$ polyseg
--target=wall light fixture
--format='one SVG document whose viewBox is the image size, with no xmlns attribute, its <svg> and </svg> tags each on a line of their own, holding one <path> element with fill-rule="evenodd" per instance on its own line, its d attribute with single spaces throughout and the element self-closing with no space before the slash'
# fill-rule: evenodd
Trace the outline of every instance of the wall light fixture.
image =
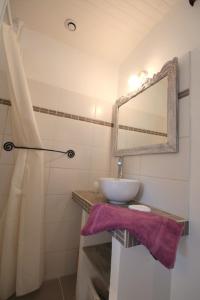
<svg viewBox="0 0 200 300">
<path fill-rule="evenodd" d="M 128 84 L 129 92 L 137 90 L 142 84 L 144 84 L 148 77 L 148 72 L 144 70 L 142 71 L 137 74 L 130 76 L 129 81 L 128 79 Z"/>
</svg>

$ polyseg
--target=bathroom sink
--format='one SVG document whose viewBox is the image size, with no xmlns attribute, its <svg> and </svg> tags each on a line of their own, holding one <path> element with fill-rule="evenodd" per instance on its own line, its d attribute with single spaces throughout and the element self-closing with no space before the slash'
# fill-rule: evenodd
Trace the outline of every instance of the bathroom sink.
<svg viewBox="0 0 200 300">
<path fill-rule="evenodd" d="M 106 198 L 109 202 L 116 204 L 123 204 L 130 201 L 134 199 L 138 192 L 139 191 L 140 183 L 138 180 L 131 179 L 105 178 L 100 178 L 99 183 L 100 181 L 100 188 L 102 193 Z"/>
</svg>

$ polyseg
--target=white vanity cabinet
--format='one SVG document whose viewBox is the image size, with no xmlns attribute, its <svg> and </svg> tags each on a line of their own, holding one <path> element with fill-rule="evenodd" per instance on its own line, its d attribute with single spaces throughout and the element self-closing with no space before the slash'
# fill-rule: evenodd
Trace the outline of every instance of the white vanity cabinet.
<svg viewBox="0 0 200 300">
<path fill-rule="evenodd" d="M 148 250 L 143 246 L 126 230 L 114 230 L 114 231 L 97 234 L 90 236 L 80 236 L 80 241 L 76 296 L 76 300 L 162 300 L 170 300 L 170 295 L 171 277 L 174 270 L 168 270 L 151 256 Z M 87 223 L 88 214 L 93 204 L 106 202 L 102 195 L 91 192 L 74 192 L 72 195 L 73 200 L 83 208 L 82 213 L 82 227 Z M 152 207 L 152 212 L 175 220 L 182 223 L 184 227 L 183 235 L 188 235 L 188 220 L 168 213 Z M 112 250 L 108 248 L 112 242 Z"/>
<path fill-rule="evenodd" d="M 108 270 L 102 270 L 101 265 L 104 264 L 103 268 L 105 269 L 105 262 L 97 261 L 97 264 L 95 262 L 95 252 L 92 257 L 92 252 L 96 247 L 96 253 L 99 248 L 101 252 L 102 245 L 111 244 L 111 234 L 105 232 L 97 235 L 85 237 L 81 235 L 80 240 L 79 254 L 78 269 L 77 279 L 76 294 L 76 300 L 108 300 L 109 280 L 108 275 Z M 82 214 L 82 228 L 87 220 L 88 214 L 83 209 Z M 96 254 L 97 260 L 101 259 L 97 253 Z M 112 262 L 108 262 L 109 265 Z M 91 260 L 90 257 L 90 252 L 91 254 Z M 110 258 L 111 260 L 111 253 Z M 103 297 L 100 296 L 103 295 Z"/>
</svg>

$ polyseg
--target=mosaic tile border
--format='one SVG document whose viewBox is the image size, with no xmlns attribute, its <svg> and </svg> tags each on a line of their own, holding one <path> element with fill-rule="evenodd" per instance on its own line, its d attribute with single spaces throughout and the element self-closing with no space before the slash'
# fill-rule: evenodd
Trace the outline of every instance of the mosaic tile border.
<svg viewBox="0 0 200 300">
<path fill-rule="evenodd" d="M 128 248 L 136 246 L 140 244 L 140 242 L 133 236 L 131 236 L 127 230 L 118 230 L 114 231 L 111 231 L 112 236 L 118 240 L 125 248 Z"/>
<path fill-rule="evenodd" d="M 118 230 L 120 229 L 116 230 L 109 231 L 113 237 L 117 239 L 125 248 L 127 248 L 139 245 L 140 243 L 137 239 L 126 230 Z M 89 199 L 89 194 L 93 193 L 92 192 L 72 192 L 72 199 L 88 213 L 89 213 L 94 203 L 91 202 L 91 199 Z M 183 218 L 174 215 L 167 212 L 162 211 L 153 207 L 151 207 L 153 211 L 153 212 L 157 212 L 157 213 L 172 219 L 176 220 L 176 222 L 179 222 L 184 224 L 184 229 L 181 236 L 185 236 L 189 234 L 189 221 Z M 105 203 L 105 198 L 103 201 L 99 198 L 99 203 Z M 87 195 L 83 196 L 83 193 L 85 194 L 87 193 Z"/>
<path fill-rule="evenodd" d="M 135 237 L 131 236 L 127 230 L 117 230 L 113 231 L 110 231 L 111 235 L 115 238 L 126 248 L 132 247 L 138 245 L 139 245 L 139 243 Z M 89 213 L 92 207 L 91 203 L 88 202 L 77 195 L 76 193 L 72 192 L 72 199 L 79 205 L 88 213 Z"/>
<path fill-rule="evenodd" d="M 178 93 L 178 98 L 179 100 L 190 95 L 190 89 L 185 89 L 187 90 L 184 90 Z"/>
<path fill-rule="evenodd" d="M 11 104 L 10 100 L 0 99 L 0 104 L 11 106 Z"/>
<path fill-rule="evenodd" d="M 143 133 L 146 133 L 147 134 L 160 136 L 167 137 L 167 133 L 154 131 L 146 129 L 137 128 L 124 125 L 119 125 L 119 129 L 121 129 L 131 131 Z"/>
<path fill-rule="evenodd" d="M 132 247 L 138 245 L 139 245 L 139 243 L 132 235 L 130 238 L 130 235 L 128 231 L 126 230 L 117 230 L 113 231 L 109 231 L 113 237 L 114 237 L 126 248 Z M 89 213 L 92 207 L 92 205 L 84 199 L 83 199 L 80 197 L 74 192 L 72 192 L 72 199 L 88 213 Z"/>
<path fill-rule="evenodd" d="M 59 111 L 49 109 L 37 106 L 33 106 L 33 110 L 36 112 L 52 115 L 59 117 L 67 118 L 71 119 L 100 125 L 109 127 L 113 127 L 113 124 L 114 123 L 101 120 L 93 119 L 94 118 L 89 118 L 73 114 L 71 114 Z M 123 129 L 128 130 L 140 132 L 157 135 L 164 136 L 166 137 L 168 135 L 165 133 L 157 132 L 144 129 L 137 128 L 121 125 L 119 126 L 123 126 Z M 185 90 L 178 93 L 178 99 L 181 99 L 188 96 L 190 94 L 190 90 L 188 89 Z M 0 104 L 11 106 L 11 102 L 8 100 L 4 99 L 0 99 Z"/>
<path fill-rule="evenodd" d="M 72 199 L 79 205 L 88 213 L 89 213 L 92 207 L 90 203 L 89 203 L 84 199 L 83 199 L 76 194 L 77 193 L 72 192 Z"/>
<path fill-rule="evenodd" d="M 48 109 L 36 106 L 33 106 L 33 110 L 37 112 L 48 114 L 60 117 L 67 118 L 71 119 L 76 120 L 82 121 L 95 124 L 101 125 L 109 127 L 113 127 L 113 124 L 110 122 L 94 119 L 81 116 L 67 113 L 59 111 L 53 110 Z"/>
</svg>

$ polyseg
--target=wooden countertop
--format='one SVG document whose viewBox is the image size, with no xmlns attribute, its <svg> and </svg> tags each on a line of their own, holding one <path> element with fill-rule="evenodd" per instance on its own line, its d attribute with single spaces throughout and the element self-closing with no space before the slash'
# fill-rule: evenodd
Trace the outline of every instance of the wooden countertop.
<svg viewBox="0 0 200 300">
<path fill-rule="evenodd" d="M 93 205 L 99 203 L 107 203 L 106 199 L 105 198 L 102 194 L 89 191 L 76 191 L 72 193 L 72 199 L 78 204 L 86 211 L 89 213 L 90 210 Z M 137 240 L 132 236 L 131 236 L 127 230 L 118 230 L 110 232 L 112 235 L 123 244 L 124 247 L 131 247 L 139 244 Z M 151 206 L 148 207 L 150 207 L 152 212 L 158 214 L 158 215 L 167 217 L 172 219 L 179 223 L 183 223 L 184 224 L 184 228 L 183 235 L 188 235 L 189 231 L 189 221 L 183 218 L 169 213 Z M 147 206 L 149 205 L 144 204 Z"/>
</svg>

